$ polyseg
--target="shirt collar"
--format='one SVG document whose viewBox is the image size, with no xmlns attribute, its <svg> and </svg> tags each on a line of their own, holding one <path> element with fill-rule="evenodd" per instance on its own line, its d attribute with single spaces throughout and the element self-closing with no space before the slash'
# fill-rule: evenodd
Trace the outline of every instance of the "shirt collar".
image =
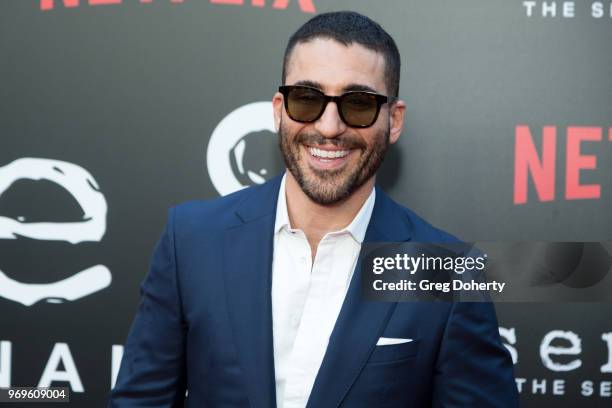
<svg viewBox="0 0 612 408">
<path fill-rule="evenodd" d="M 332 232 L 329 234 L 338 234 L 346 232 L 350 233 L 353 238 L 360 244 L 363 242 L 366 232 L 373 210 L 376 196 L 374 187 L 366 200 L 353 220 L 346 227 L 341 230 Z M 274 230 L 275 235 L 284 228 L 291 230 L 287 207 L 285 186 L 286 172 L 282 178 L 277 200 L 276 216 Z"/>
</svg>

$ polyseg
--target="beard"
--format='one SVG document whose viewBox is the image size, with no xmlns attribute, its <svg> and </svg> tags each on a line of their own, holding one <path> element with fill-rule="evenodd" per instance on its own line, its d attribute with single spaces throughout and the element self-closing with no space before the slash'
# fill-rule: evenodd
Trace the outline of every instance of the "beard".
<svg viewBox="0 0 612 408">
<path fill-rule="evenodd" d="M 285 164 L 305 194 L 313 201 L 321 205 L 331 205 L 343 202 L 376 173 L 380 166 L 388 149 L 390 132 L 389 125 L 374 135 L 374 143 L 369 147 L 361 137 L 349 135 L 343 135 L 332 138 L 327 138 L 315 133 L 299 133 L 293 139 L 289 139 L 288 132 L 281 118 L 279 133 L 279 143 Z M 358 163 L 352 167 L 345 165 L 340 168 L 331 170 L 324 170 L 313 168 L 304 158 L 300 159 L 302 151 L 301 146 L 322 146 L 330 144 L 338 148 L 361 152 Z"/>
</svg>

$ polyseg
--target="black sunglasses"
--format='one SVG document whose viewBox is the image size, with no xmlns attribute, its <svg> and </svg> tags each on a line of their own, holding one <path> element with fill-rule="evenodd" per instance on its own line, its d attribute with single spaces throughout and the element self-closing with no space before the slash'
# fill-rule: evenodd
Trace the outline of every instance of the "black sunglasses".
<svg viewBox="0 0 612 408">
<path fill-rule="evenodd" d="M 382 104 L 390 102 L 392 98 L 372 92 L 360 91 L 351 91 L 338 96 L 328 96 L 318 89 L 307 86 L 281 86 L 277 89 L 283 95 L 285 109 L 288 115 L 292 120 L 303 123 L 310 123 L 319 119 L 322 115 L 330 101 L 336 102 L 340 118 L 347 125 L 352 127 L 365 128 L 372 126 L 376 122 Z"/>
</svg>

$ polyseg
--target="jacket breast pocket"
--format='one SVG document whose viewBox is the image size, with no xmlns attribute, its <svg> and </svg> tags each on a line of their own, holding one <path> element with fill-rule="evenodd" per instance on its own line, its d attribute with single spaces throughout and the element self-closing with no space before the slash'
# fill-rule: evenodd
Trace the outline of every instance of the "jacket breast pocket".
<svg viewBox="0 0 612 408">
<path fill-rule="evenodd" d="M 387 345 L 377 345 L 371 355 L 367 363 L 386 363 L 397 362 L 409 359 L 417 356 L 420 342 L 417 338 L 411 341 L 406 343 Z"/>
<path fill-rule="evenodd" d="M 419 364 L 418 351 L 420 342 L 416 339 L 411 342 L 399 344 L 379 345 L 375 347 L 353 386 L 342 407 L 375 407 L 379 408 L 396 407 L 424 407 L 429 405 L 422 400 L 424 391 L 417 386 L 420 382 L 419 376 L 423 369 Z"/>
</svg>

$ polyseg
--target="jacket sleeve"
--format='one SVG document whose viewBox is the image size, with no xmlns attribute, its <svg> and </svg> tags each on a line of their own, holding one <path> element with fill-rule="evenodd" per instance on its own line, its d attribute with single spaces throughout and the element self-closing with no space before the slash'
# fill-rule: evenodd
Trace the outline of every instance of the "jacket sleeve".
<svg viewBox="0 0 612 408">
<path fill-rule="evenodd" d="M 460 302 L 453 304 L 447 324 L 436 366 L 433 394 L 433 407 L 509 407 L 519 407 L 518 394 L 514 378 L 513 365 L 509 353 L 501 343 L 494 307 L 492 302 Z"/>
<path fill-rule="evenodd" d="M 177 265 L 175 255 L 174 228 L 174 209 L 170 209 L 168 217 L 168 221 L 161 238 L 155 248 L 151 261 L 149 272 L 140 287 L 141 301 L 128 335 L 115 387 L 110 392 L 109 407 L 139 406 L 145 407 L 178 407 L 183 406 L 186 388 L 185 369 L 185 347 L 186 325 L 183 319 L 177 273 Z"/>
</svg>

